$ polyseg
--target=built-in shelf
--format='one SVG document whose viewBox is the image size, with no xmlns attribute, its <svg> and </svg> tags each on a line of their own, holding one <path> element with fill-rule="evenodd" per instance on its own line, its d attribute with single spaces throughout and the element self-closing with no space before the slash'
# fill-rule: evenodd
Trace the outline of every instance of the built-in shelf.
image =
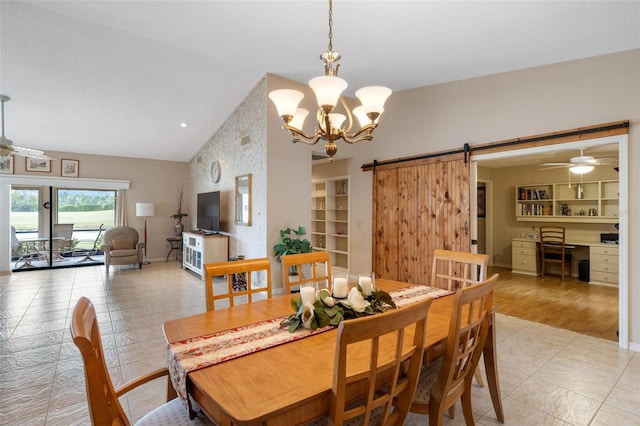
<svg viewBox="0 0 640 426">
<path fill-rule="evenodd" d="M 617 223 L 619 219 L 619 180 L 604 180 L 576 183 L 561 183 L 530 185 L 515 185 L 515 214 L 518 221 L 600 223 Z"/>
<path fill-rule="evenodd" d="M 332 270 L 341 270 L 347 272 L 349 267 L 349 178 L 344 176 L 333 178 L 314 180 L 312 183 L 313 191 L 311 199 L 311 209 L 312 215 L 311 224 L 312 228 L 310 233 L 313 250 L 325 250 L 329 252 Z"/>
</svg>

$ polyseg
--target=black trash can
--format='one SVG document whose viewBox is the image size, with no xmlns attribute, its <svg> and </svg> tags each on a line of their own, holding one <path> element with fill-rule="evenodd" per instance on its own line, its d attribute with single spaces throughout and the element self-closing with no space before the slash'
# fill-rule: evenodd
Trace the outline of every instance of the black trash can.
<svg viewBox="0 0 640 426">
<path fill-rule="evenodd" d="M 587 259 L 583 259 L 585 260 L 581 260 L 578 262 L 579 274 L 579 280 L 582 281 L 588 282 L 590 278 L 589 276 L 590 264 L 589 260 Z"/>
</svg>

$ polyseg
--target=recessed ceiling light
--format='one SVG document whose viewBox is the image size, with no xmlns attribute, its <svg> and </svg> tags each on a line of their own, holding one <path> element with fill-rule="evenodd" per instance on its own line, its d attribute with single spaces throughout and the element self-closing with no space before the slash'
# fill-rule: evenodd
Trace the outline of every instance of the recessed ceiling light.
<svg viewBox="0 0 640 426">
<path fill-rule="evenodd" d="M 183 128 L 184 128 L 188 127 L 188 123 L 184 122 L 182 122 L 178 125 Z"/>
</svg>

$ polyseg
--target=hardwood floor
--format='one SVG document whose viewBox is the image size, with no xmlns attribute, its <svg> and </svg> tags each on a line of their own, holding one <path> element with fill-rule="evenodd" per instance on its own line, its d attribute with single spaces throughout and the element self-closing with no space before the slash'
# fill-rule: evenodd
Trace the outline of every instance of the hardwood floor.
<svg viewBox="0 0 640 426">
<path fill-rule="evenodd" d="M 618 342 L 618 288 L 590 285 L 575 278 L 567 278 L 563 281 L 556 277 L 548 275 L 544 278 L 511 273 L 509 268 L 490 267 L 488 276 L 498 271 L 500 275 L 494 294 L 494 301 L 498 306 L 499 313 L 576 332 Z"/>
</svg>

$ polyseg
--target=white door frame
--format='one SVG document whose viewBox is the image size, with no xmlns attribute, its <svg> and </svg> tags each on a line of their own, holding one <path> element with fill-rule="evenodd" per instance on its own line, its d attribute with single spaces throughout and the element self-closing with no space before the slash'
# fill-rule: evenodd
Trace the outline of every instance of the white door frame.
<svg viewBox="0 0 640 426">
<path fill-rule="evenodd" d="M 485 160 L 500 159 L 561 150 L 573 150 L 617 143 L 618 147 L 619 171 L 619 299 L 619 347 L 626 350 L 630 349 L 628 337 L 629 329 L 629 314 L 628 303 L 629 299 L 628 268 L 628 260 L 629 246 L 628 237 L 629 233 L 628 182 L 629 169 L 628 160 L 628 135 L 624 134 L 582 141 L 548 145 L 537 147 L 525 148 L 486 154 L 475 154 L 471 156 L 470 190 L 473 201 L 477 199 L 477 163 Z M 471 235 L 477 237 L 477 223 L 474 217 L 475 201 L 470 203 L 472 216 L 471 221 L 472 228 Z"/>
</svg>

